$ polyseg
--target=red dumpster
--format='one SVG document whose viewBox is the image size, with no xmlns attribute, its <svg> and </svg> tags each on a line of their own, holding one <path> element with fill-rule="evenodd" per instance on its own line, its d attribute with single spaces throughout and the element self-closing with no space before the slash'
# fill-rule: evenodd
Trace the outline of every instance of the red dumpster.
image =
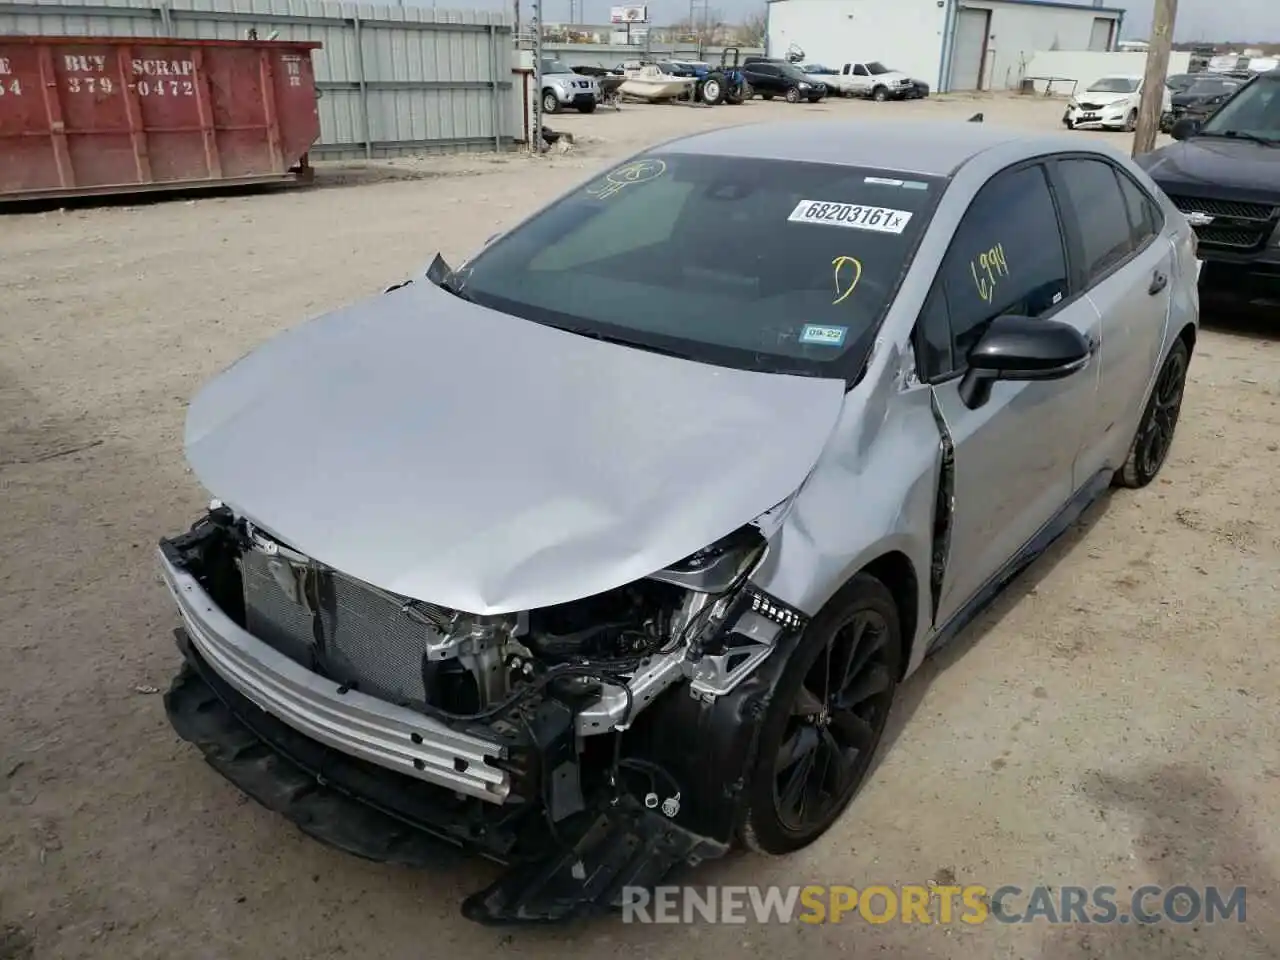
<svg viewBox="0 0 1280 960">
<path fill-rule="evenodd" d="M 193 40 L 145 38 L 0 36 L 0 202 L 32 199 L 276 181 L 310 173 L 306 153 L 320 134 L 311 52 L 322 44 L 309 42 Z"/>
</svg>

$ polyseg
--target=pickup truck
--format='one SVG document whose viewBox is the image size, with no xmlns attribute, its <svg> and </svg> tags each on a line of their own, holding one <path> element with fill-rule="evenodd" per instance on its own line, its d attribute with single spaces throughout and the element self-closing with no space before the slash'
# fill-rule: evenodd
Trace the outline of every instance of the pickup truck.
<svg viewBox="0 0 1280 960">
<path fill-rule="evenodd" d="M 1187 116 L 1174 123 L 1171 134 L 1176 142 L 1139 156 L 1137 161 L 1166 193 L 1196 231 L 1201 270 L 1200 285 L 1204 293 L 1257 303 L 1280 304 L 1280 69 L 1254 77 L 1206 119 Z"/>
<path fill-rule="evenodd" d="M 850 92 L 846 95 L 867 97 L 880 102 L 892 99 L 904 99 L 916 95 L 917 87 L 915 81 L 902 72 L 888 68 L 878 61 L 844 63 L 841 73 L 841 79 L 845 82 L 842 91 L 847 88 Z"/>
</svg>

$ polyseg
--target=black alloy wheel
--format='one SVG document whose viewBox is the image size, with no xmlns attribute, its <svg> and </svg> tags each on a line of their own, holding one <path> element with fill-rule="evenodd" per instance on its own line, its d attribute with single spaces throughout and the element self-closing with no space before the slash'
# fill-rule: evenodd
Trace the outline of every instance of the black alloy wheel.
<svg viewBox="0 0 1280 960">
<path fill-rule="evenodd" d="M 1171 449 L 1185 390 L 1185 383 L 1189 365 L 1190 353 L 1185 342 L 1180 338 L 1170 351 L 1161 369 L 1141 421 L 1127 460 L 1117 475 L 1117 483 L 1125 487 L 1138 488 L 1145 486 L 1153 480 L 1163 465 Z"/>
<path fill-rule="evenodd" d="M 847 808 L 865 777 L 885 727 L 897 685 L 901 641 L 897 609 L 891 594 L 878 579 L 859 573 L 807 628 L 781 672 L 760 738 L 760 751 L 750 791 L 742 837 L 749 847 L 768 854 L 782 854 L 807 846 L 827 831 Z"/>
</svg>

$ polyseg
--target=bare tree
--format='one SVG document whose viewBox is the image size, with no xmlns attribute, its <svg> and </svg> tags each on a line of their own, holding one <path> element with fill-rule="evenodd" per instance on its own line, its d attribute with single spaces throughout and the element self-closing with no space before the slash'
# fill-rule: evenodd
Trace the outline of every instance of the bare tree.
<svg viewBox="0 0 1280 960">
<path fill-rule="evenodd" d="M 742 42 L 747 45 L 754 46 L 764 46 L 767 32 L 767 17 L 764 10 L 759 10 L 745 17 L 740 28 Z"/>
<path fill-rule="evenodd" d="M 701 46 L 716 45 L 724 41 L 727 25 L 720 10 L 713 7 L 701 7 L 694 9 L 692 18 L 686 17 L 676 23 L 674 29 L 681 39 L 687 39 L 696 42 Z"/>
</svg>

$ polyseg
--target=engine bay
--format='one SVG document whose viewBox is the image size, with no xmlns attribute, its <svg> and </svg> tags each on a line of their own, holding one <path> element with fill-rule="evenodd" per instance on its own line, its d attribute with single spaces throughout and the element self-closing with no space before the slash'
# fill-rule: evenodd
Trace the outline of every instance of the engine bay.
<svg viewBox="0 0 1280 960">
<path fill-rule="evenodd" d="M 340 685 L 457 725 L 518 723 L 547 696 L 572 705 L 580 733 L 592 734 L 625 728 L 658 693 L 680 680 L 691 680 L 708 698 L 731 688 L 734 673 L 744 676 L 767 652 L 778 627 L 759 615 L 760 601 L 742 588 L 767 549 L 763 536 L 748 526 L 652 576 L 582 599 L 519 613 L 481 616 L 394 594 L 325 566 L 275 539 L 217 503 L 185 539 L 199 538 L 199 550 L 189 550 L 184 562 L 193 565 L 218 605 L 244 629 L 293 661 Z M 730 638 L 728 628 L 754 617 L 756 621 Z"/>
</svg>

